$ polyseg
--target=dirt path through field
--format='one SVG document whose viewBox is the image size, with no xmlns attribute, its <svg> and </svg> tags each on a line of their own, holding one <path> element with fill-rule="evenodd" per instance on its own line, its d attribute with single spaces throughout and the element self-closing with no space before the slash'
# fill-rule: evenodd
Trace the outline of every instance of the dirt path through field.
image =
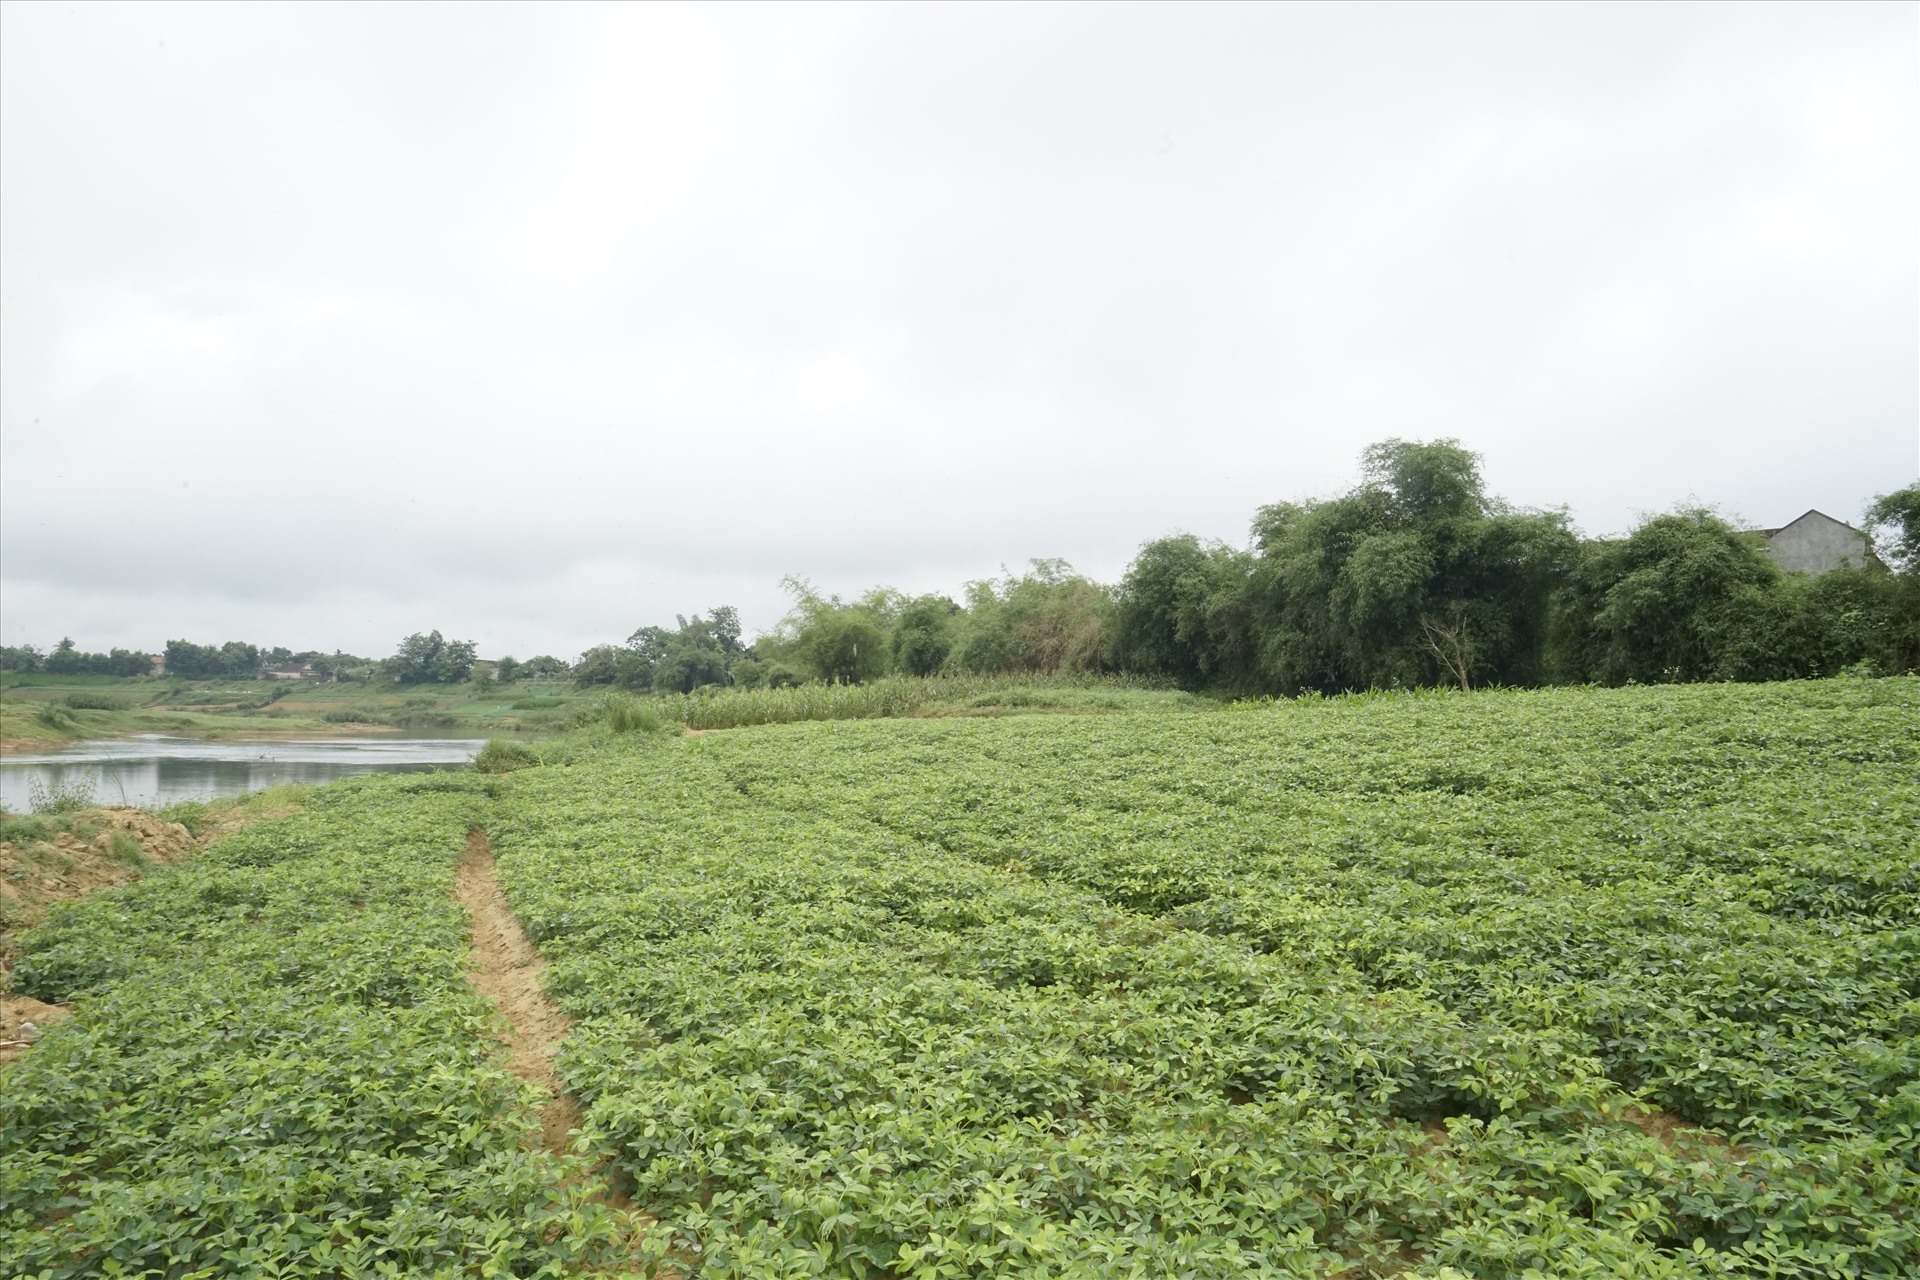
<svg viewBox="0 0 1920 1280">
<path fill-rule="evenodd" d="M 582 1118 L 576 1103 L 561 1087 L 553 1066 L 553 1055 L 573 1024 L 570 1017 L 546 999 L 539 979 L 546 962 L 522 930 L 497 882 L 492 849 L 483 830 L 471 830 L 457 869 L 455 896 L 472 913 L 474 958 L 467 976 L 475 988 L 499 1008 L 511 1026 L 505 1039 L 511 1072 L 536 1085 L 546 1097 L 540 1111 L 542 1145 L 553 1154 L 565 1154 Z M 648 1222 L 602 1168 L 590 1172 L 590 1199 L 604 1204 L 625 1222 L 630 1247 L 638 1239 L 636 1231 Z M 661 1266 L 656 1258 L 653 1274 L 672 1280 L 684 1274 L 674 1259 Z M 640 1274 L 622 1267 L 617 1271 L 590 1270 L 584 1275 Z"/>
<path fill-rule="evenodd" d="M 455 895 L 472 912 L 474 957 L 468 975 L 471 984 L 498 1007 L 511 1025 L 507 1038 L 510 1071 L 540 1088 L 547 1098 L 540 1113 L 543 1146 L 556 1153 L 564 1152 L 581 1117 L 573 1100 L 560 1088 L 551 1057 L 572 1025 L 570 1018 L 546 999 L 539 980 L 546 962 L 522 931 L 497 883 L 491 847 L 483 831 L 471 831 L 458 867 Z"/>
</svg>

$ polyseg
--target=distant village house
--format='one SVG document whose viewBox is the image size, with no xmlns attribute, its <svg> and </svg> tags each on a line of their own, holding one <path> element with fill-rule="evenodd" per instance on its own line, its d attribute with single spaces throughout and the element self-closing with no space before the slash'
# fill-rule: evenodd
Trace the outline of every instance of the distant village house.
<svg viewBox="0 0 1920 1280">
<path fill-rule="evenodd" d="M 310 663 L 294 663 L 288 662 L 275 667 L 263 669 L 260 674 L 260 678 L 274 680 L 322 680 L 322 675 L 312 667 Z"/>
<path fill-rule="evenodd" d="M 154 678 L 162 678 L 168 675 L 164 655 L 149 655 L 149 666 L 148 676 Z"/>
<path fill-rule="evenodd" d="M 1868 537 L 1862 531 L 1815 510 L 1811 510 L 1783 527 L 1756 530 L 1766 541 L 1766 549 L 1778 566 L 1785 572 L 1816 575 L 1844 567 L 1861 567 L 1875 559 Z"/>
</svg>

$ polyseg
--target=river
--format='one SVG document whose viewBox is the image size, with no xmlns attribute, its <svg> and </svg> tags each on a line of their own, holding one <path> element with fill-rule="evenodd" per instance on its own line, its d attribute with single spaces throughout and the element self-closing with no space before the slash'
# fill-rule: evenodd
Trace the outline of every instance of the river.
<svg viewBox="0 0 1920 1280">
<path fill-rule="evenodd" d="M 29 812 L 35 791 L 91 785 L 94 804 L 160 807 L 180 801 L 234 796 L 285 783 L 326 783 L 343 777 L 380 772 L 422 772 L 466 764 L 484 745 L 484 739 L 381 736 L 312 740 L 207 741 L 158 735 L 139 735 L 132 738 L 88 741 L 47 753 L 0 757 L 0 801 L 9 812 Z"/>
</svg>

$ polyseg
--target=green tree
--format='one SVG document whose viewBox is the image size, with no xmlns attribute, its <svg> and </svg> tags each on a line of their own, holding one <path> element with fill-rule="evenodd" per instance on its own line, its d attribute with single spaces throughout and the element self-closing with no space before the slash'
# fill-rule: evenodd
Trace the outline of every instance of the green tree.
<svg viewBox="0 0 1920 1280">
<path fill-rule="evenodd" d="M 658 626 L 644 626 L 633 632 L 616 655 L 614 683 L 631 690 L 687 693 L 700 686 L 729 683 L 732 668 L 741 656 L 740 627 L 737 611 L 729 605 L 713 609 L 708 618 L 676 616 L 677 629 L 671 630 Z"/>
<path fill-rule="evenodd" d="M 103 658 L 100 674 L 122 677 L 142 676 L 147 674 L 151 665 L 150 656 L 143 651 L 115 647 Z"/>
<path fill-rule="evenodd" d="M 240 679 L 253 678 L 260 671 L 262 664 L 262 654 L 257 646 L 242 641 L 229 641 L 222 645 L 219 652 L 219 675 L 227 678 Z"/>
<path fill-rule="evenodd" d="M 705 624 L 707 632 L 722 653 L 730 659 L 736 658 L 743 653 L 741 639 L 742 629 L 737 609 L 732 606 L 720 606 L 711 610 Z"/>
<path fill-rule="evenodd" d="M 1784 659 L 1790 610 L 1779 572 L 1756 537 L 1737 530 L 1710 510 L 1692 507 L 1644 520 L 1626 539 L 1588 544 L 1559 604 L 1559 672 L 1563 677 L 1612 683 L 1760 679 L 1792 673 Z"/>
<path fill-rule="evenodd" d="M 1902 489 L 1876 497 L 1865 513 L 1866 527 L 1874 533 L 1878 553 L 1890 568 L 1904 575 L 1920 575 L 1920 481 Z"/>
<path fill-rule="evenodd" d="M 574 683 L 583 688 L 598 685 L 611 685 L 619 681 L 621 652 L 617 646 L 603 644 L 592 647 L 585 651 L 572 669 Z"/>
<path fill-rule="evenodd" d="M 496 679 L 502 684 L 512 684 L 520 674 L 522 664 L 510 654 L 505 655 L 496 662 L 494 674 Z"/>
<path fill-rule="evenodd" d="M 1870 670 L 1892 675 L 1920 667 L 1920 577 L 1894 575 L 1879 563 L 1860 567 L 1848 566 L 1815 575 L 1783 574 L 1778 584 L 1780 626 L 1769 674 L 1799 678 L 1825 677 L 1864 664 Z"/>
<path fill-rule="evenodd" d="M 740 658 L 733 667 L 732 678 L 738 687 L 747 689 L 792 687 L 801 683 L 799 674 L 783 662 L 756 657 L 758 645 Z"/>
<path fill-rule="evenodd" d="M 45 659 L 44 668 L 47 672 L 55 674 L 80 674 L 84 665 L 84 656 L 70 637 L 62 637 L 53 650 Z"/>
<path fill-rule="evenodd" d="M 1027 672 L 1044 674 L 1097 671 L 1105 668 L 1113 615 L 1112 590 L 1073 572 L 1069 563 L 1055 557 L 1031 560 L 1029 573 L 967 584 L 967 606 L 952 653 L 953 664 L 969 672 Z"/>
<path fill-rule="evenodd" d="M 219 651 L 211 646 L 201 645 L 181 639 L 168 641 L 164 651 L 165 666 L 171 675 L 187 679 L 204 679 L 213 678 L 221 674 L 221 659 Z"/>
<path fill-rule="evenodd" d="M 475 660 L 477 649 L 472 641 L 448 641 L 436 630 L 429 633 L 416 633 L 403 640 L 396 654 L 384 664 L 390 678 L 399 683 L 457 683 L 467 679 Z"/>
<path fill-rule="evenodd" d="M 651 687 L 662 692 L 690 693 L 696 687 L 724 684 L 728 677 L 728 654 L 707 634 L 683 625 L 680 632 L 669 635 L 651 670 Z"/>
<path fill-rule="evenodd" d="M 1253 561 L 1249 555 L 1218 543 L 1207 544 L 1191 535 L 1178 535 L 1146 543 L 1124 577 L 1115 597 L 1112 660 L 1123 670 L 1171 677 L 1186 687 L 1245 688 L 1257 683 L 1256 654 L 1247 611 Z"/>
<path fill-rule="evenodd" d="M 38 672 L 44 669 L 45 657 L 36 646 L 30 644 L 21 646 L 0 646 L 0 669 L 26 673 Z"/>
<path fill-rule="evenodd" d="M 773 636 L 764 643 L 773 658 L 790 658 L 813 678 L 830 683 L 856 684 L 888 674 L 892 649 L 887 625 L 900 600 L 899 593 L 882 588 L 851 604 L 820 594 L 806 580 L 789 577 L 782 584 L 794 595 L 794 605 Z"/>
<path fill-rule="evenodd" d="M 955 619 L 962 613 L 960 606 L 948 597 L 930 594 L 916 598 L 903 606 L 895 620 L 890 642 L 894 668 L 917 677 L 937 673 L 945 664 L 954 644 Z"/>
<path fill-rule="evenodd" d="M 1363 455 L 1363 483 L 1339 499 L 1264 507 L 1254 522 L 1256 552 L 1241 636 L 1257 637 L 1259 681 L 1276 692 L 1487 682 L 1530 685 L 1544 677 L 1547 604 L 1578 547 L 1563 512 L 1518 511 L 1486 494 L 1477 456 L 1454 441 L 1412 442 L 1393 439 L 1369 447 Z"/>
</svg>

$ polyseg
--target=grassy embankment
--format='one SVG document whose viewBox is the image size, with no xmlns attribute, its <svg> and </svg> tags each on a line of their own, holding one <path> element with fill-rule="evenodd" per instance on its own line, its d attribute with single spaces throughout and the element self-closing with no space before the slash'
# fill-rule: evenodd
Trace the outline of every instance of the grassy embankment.
<svg viewBox="0 0 1920 1280">
<path fill-rule="evenodd" d="M 564 1165 L 537 1149 L 530 1109 L 486 1043 L 490 1020 L 461 977 L 466 923 L 448 898 L 467 827 L 491 833 L 500 887 L 551 963 L 547 990 L 574 1022 L 559 1068 L 581 1107 L 583 1144 L 634 1201 L 652 1248 L 690 1276 L 1190 1277 L 1909 1276 L 1920 1262 L 1920 868 L 1910 854 L 1920 822 L 1920 679 L 1771 685 L 1377 696 L 1179 712 L 1173 697 L 1087 713 L 783 724 L 703 736 L 643 732 L 629 702 L 506 776 L 362 779 L 316 792 L 305 813 L 245 830 L 196 861 L 61 909 L 23 941 L 18 984 L 77 1013 L 0 1078 L 0 1103 L 22 1119 L 0 1142 L 0 1262 L 66 1277 L 127 1265 L 369 1276 L 383 1262 L 417 1274 L 563 1274 L 617 1234 L 601 1209 L 569 1200 Z"/>
<path fill-rule="evenodd" d="M 10 962 L 14 932 L 37 923 L 53 903 L 79 897 L 94 889 L 129 882 L 158 867 L 184 859 L 198 849 L 244 827 L 298 813 L 313 787 L 286 783 L 238 797 L 182 802 L 158 811 L 67 802 L 34 813 L 18 814 L 0 810 L 0 975 Z"/>
<path fill-rule="evenodd" d="M 0 674 L 0 748 L 11 755 L 61 746 L 80 740 L 156 733 L 207 739 L 271 737 L 335 737 L 398 730 L 445 732 L 451 736 L 480 737 L 495 733 L 551 733 L 571 726 L 575 709 L 587 699 L 562 682 L 522 683 L 483 690 L 469 684 L 452 686 L 254 681 L 190 681 L 171 679 L 51 676 Z"/>
</svg>

